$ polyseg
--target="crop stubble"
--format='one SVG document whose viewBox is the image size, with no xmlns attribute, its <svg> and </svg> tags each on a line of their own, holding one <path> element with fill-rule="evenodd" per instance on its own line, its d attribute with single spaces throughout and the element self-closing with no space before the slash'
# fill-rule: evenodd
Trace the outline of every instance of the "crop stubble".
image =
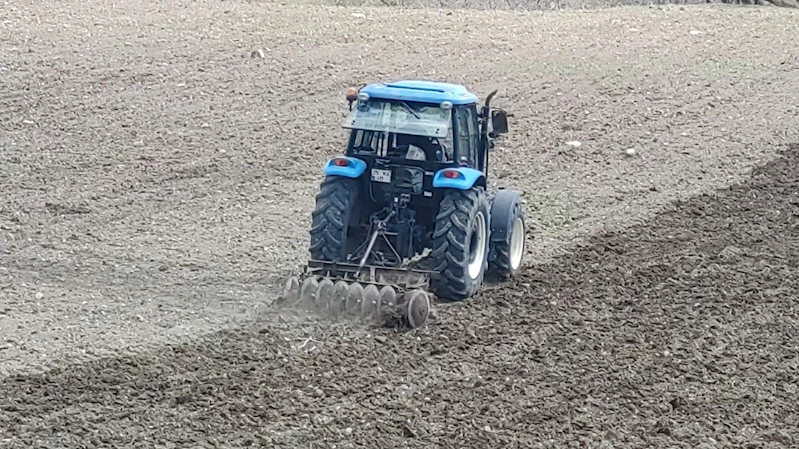
<svg viewBox="0 0 799 449">
<path fill-rule="evenodd" d="M 0 202 L 0 372 L 25 374 L 4 379 L 2 396 L 11 399 L 0 414 L 6 444 L 56 445 L 83 438 L 112 441 L 210 441 L 208 434 L 236 445 L 271 438 L 276 445 L 361 445 L 381 440 L 401 446 L 560 443 L 572 438 L 639 446 L 645 441 L 690 445 L 760 441 L 766 446 L 793 442 L 790 395 L 796 372 L 792 354 L 795 247 L 796 152 L 769 164 L 747 185 L 668 207 L 669 202 L 745 180 L 752 165 L 774 160 L 778 150 L 795 141 L 796 53 L 784 43 L 795 15 L 776 9 L 662 8 L 555 14 L 303 7 L 237 2 L 119 4 L 95 1 L 48 4 L 47 14 L 36 5 L 11 1 L 3 10 L 0 100 L 2 198 Z M 343 91 L 352 84 L 403 77 L 443 78 L 467 84 L 482 95 L 499 86 L 498 104 L 515 113 L 510 134 L 494 151 L 491 175 L 498 185 L 524 189 L 533 231 L 529 254 L 534 263 L 519 282 L 490 288 L 469 303 L 440 309 L 429 330 L 403 336 L 308 324 L 239 324 L 266 298 L 271 275 L 302 261 L 320 164 L 342 146 Z M 183 338 L 178 347 L 137 352 Z M 567 245 L 583 241 L 584 246 L 556 258 Z M 56 370 L 41 376 L 35 371 L 49 364 Z M 266 58 L 248 57 L 262 47 Z"/>
</svg>

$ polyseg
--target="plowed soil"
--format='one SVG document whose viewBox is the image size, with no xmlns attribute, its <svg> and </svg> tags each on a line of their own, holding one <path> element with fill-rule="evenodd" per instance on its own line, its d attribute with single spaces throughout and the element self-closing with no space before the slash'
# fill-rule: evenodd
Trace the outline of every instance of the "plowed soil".
<svg viewBox="0 0 799 449">
<path fill-rule="evenodd" d="M 798 58 L 792 45 L 797 15 L 778 8 L 682 7 L 629 8 L 592 12 L 531 13 L 342 8 L 235 1 L 112 2 L 99 0 L 41 3 L 13 0 L 0 5 L 0 447 L 708 447 L 796 447 L 799 443 L 798 369 L 799 211 Z M 499 87 L 496 104 L 512 112 L 511 132 L 492 153 L 491 183 L 523 190 L 530 229 L 527 267 L 516 281 L 490 286 L 468 302 L 440 307 L 427 328 L 407 333 L 276 315 L 268 310 L 277 278 L 306 258 L 307 228 L 324 160 L 343 149 L 344 92 L 348 86 L 401 77 L 463 82 L 482 97 Z"/>
</svg>

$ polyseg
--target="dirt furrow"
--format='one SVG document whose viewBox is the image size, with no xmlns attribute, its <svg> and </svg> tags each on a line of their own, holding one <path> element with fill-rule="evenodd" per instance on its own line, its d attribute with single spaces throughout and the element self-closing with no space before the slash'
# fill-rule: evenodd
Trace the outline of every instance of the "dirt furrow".
<svg viewBox="0 0 799 449">
<path fill-rule="evenodd" d="M 799 364 L 796 354 L 799 325 L 795 299 L 799 293 L 799 146 L 793 146 L 779 159 L 757 169 L 748 182 L 673 204 L 649 221 L 622 232 L 600 235 L 552 263 L 530 267 L 513 285 L 497 287 L 468 302 L 440 308 L 436 321 L 425 331 L 404 334 L 321 324 L 302 337 L 292 323 L 272 321 L 216 334 L 154 352 L 61 367 L 41 375 L 8 377 L 0 383 L 0 439 L 5 447 L 60 447 L 73 445 L 231 447 L 448 447 L 790 447 L 799 439 L 795 396 Z"/>
</svg>

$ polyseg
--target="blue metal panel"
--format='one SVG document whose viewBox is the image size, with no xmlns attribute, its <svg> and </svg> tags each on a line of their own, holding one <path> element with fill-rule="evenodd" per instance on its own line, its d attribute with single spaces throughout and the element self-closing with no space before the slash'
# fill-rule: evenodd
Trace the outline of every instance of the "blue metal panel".
<svg viewBox="0 0 799 449">
<path fill-rule="evenodd" d="M 445 101 L 450 101 L 454 106 L 476 103 L 478 100 L 477 96 L 467 90 L 464 86 L 460 85 L 437 82 L 408 80 L 384 84 L 372 84 L 364 87 L 359 91 L 367 94 L 372 98 L 400 100 L 410 102 L 419 102 L 439 104 Z"/>
<path fill-rule="evenodd" d="M 434 175 L 432 184 L 434 188 L 451 188 L 463 190 L 469 190 L 484 174 L 479 170 L 467 167 L 457 167 L 455 168 L 449 168 L 440 170 Z M 457 178 L 448 178 L 443 176 L 443 171 L 454 170 L 458 172 L 461 176 Z"/>
<path fill-rule="evenodd" d="M 341 176 L 351 178 L 358 178 L 363 174 L 367 166 L 367 164 L 362 160 L 355 158 L 344 156 L 339 156 L 328 161 L 324 167 L 323 173 L 327 176 Z M 347 166 L 339 166 L 332 163 L 336 159 L 347 159 L 351 164 Z"/>
</svg>

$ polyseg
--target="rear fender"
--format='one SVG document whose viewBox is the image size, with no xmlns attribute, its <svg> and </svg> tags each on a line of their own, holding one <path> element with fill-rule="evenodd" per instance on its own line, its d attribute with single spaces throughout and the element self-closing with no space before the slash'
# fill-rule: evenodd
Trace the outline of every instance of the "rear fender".
<svg viewBox="0 0 799 449">
<path fill-rule="evenodd" d="M 496 195 L 492 202 L 490 215 L 491 241 L 498 242 L 509 242 L 513 225 L 514 219 L 517 213 L 523 213 L 522 208 L 521 196 L 520 192 L 512 190 L 500 190 Z"/>
<path fill-rule="evenodd" d="M 435 174 L 433 178 L 432 184 L 434 188 L 450 188 L 462 190 L 468 190 L 476 185 L 484 187 L 486 184 L 485 177 L 482 172 L 476 169 L 467 167 L 453 167 L 439 170 Z M 458 177 L 452 178 L 443 176 L 445 172 L 454 172 L 459 173 Z"/>
<path fill-rule="evenodd" d="M 323 171 L 326 176 L 340 176 L 350 178 L 357 178 L 361 176 L 367 168 L 367 164 L 363 160 L 347 156 L 336 156 L 327 162 L 324 167 Z M 348 165 L 337 165 L 337 161 L 347 161 Z"/>
</svg>

